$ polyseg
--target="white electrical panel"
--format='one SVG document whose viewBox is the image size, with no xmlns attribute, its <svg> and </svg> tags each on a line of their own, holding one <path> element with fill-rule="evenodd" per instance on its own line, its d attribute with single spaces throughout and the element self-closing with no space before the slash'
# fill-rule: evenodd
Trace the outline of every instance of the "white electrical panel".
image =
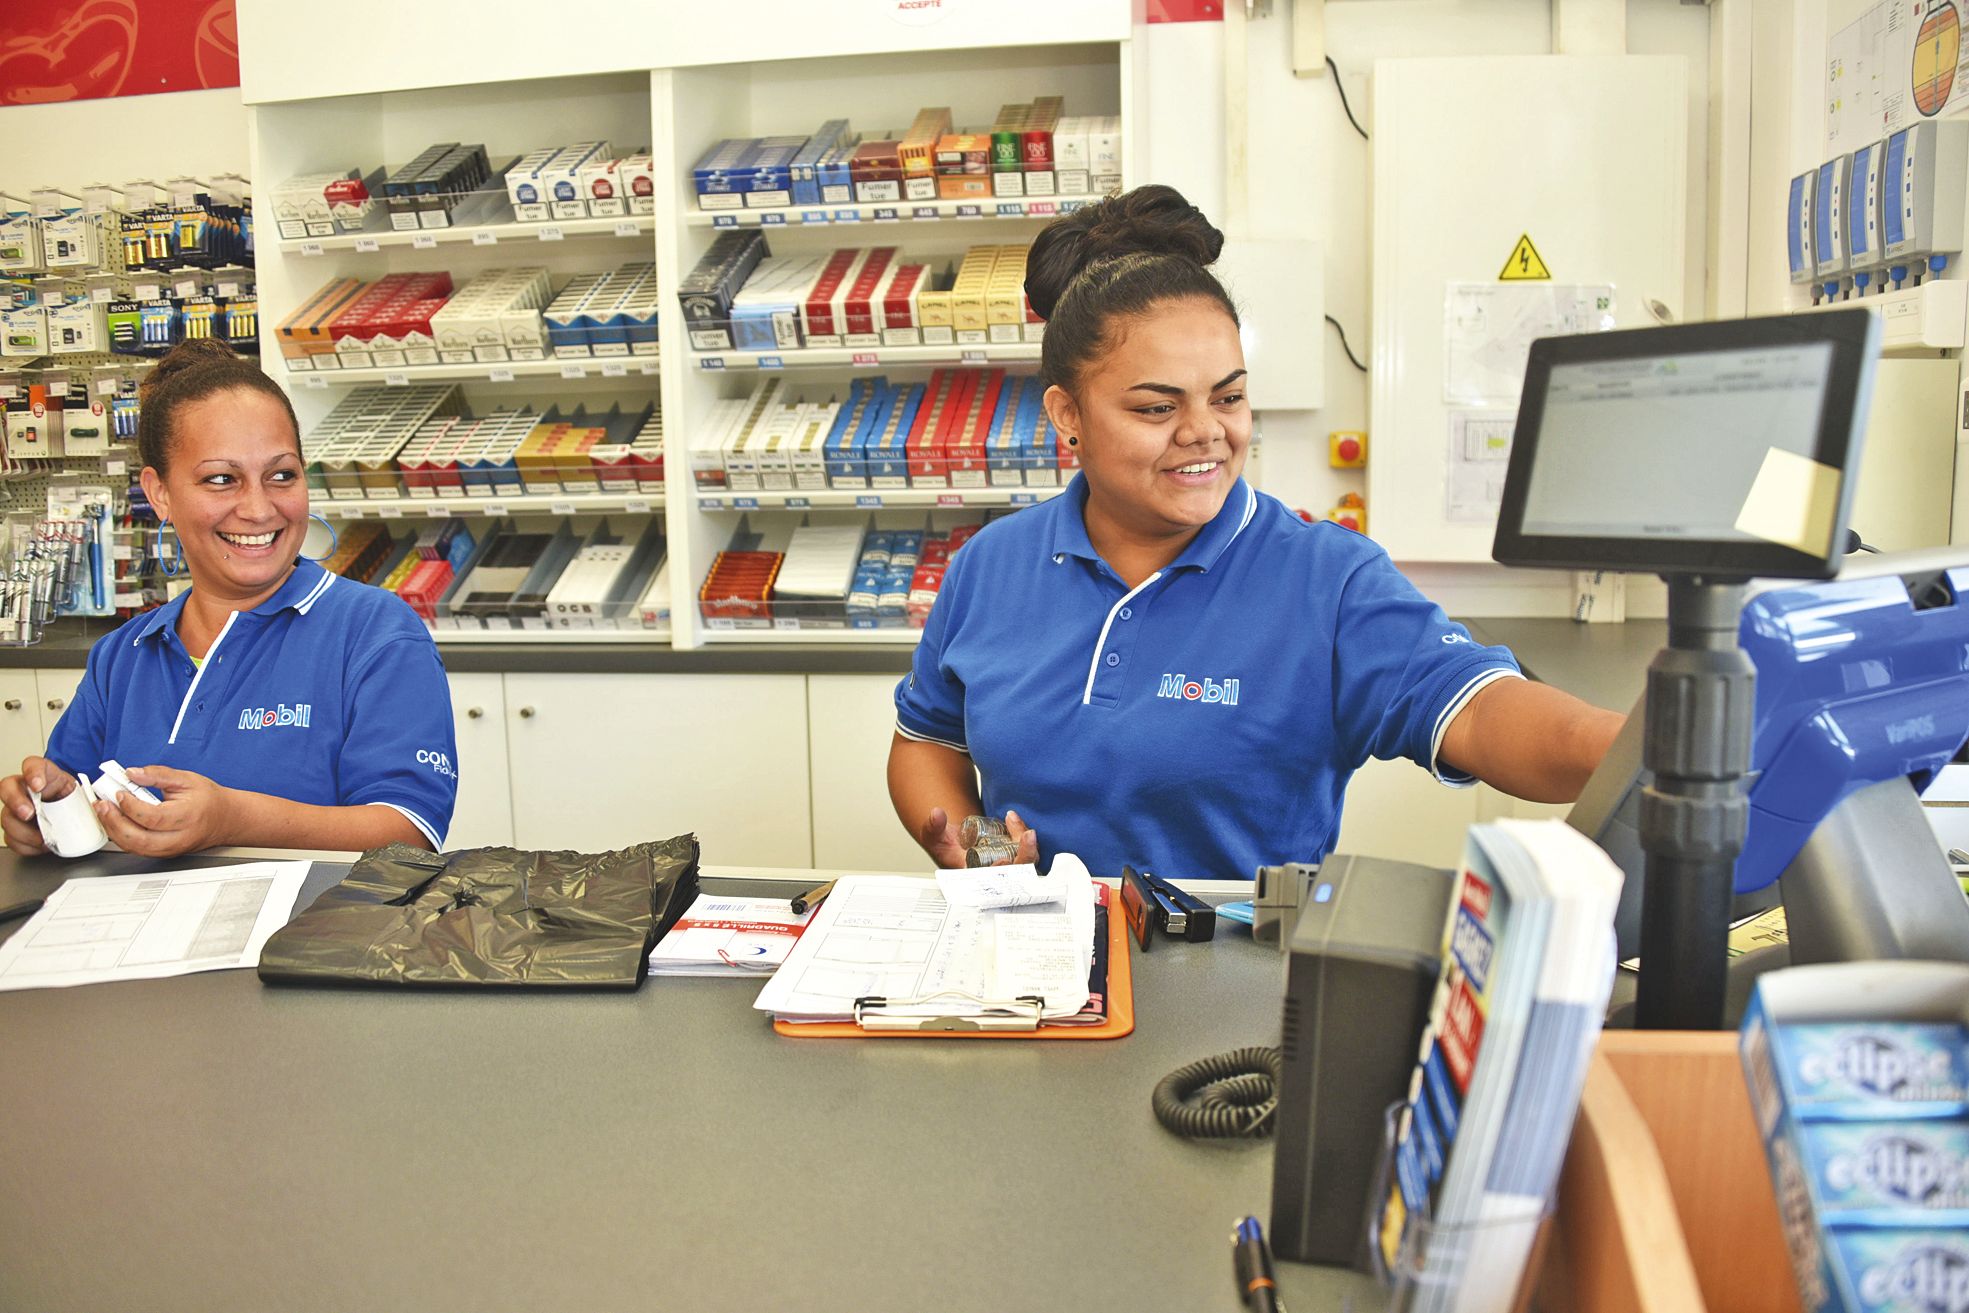
<svg viewBox="0 0 1969 1313">
<path fill-rule="evenodd" d="M 1493 498 L 1508 446 L 1528 344 L 1517 328 L 1550 320 L 1587 327 L 1640 327 L 1688 316 L 1685 252 L 1690 229 L 1686 62 L 1674 56 L 1530 56 L 1382 60 L 1374 72 L 1372 455 L 1368 465 L 1367 513 L 1370 532 L 1399 561 L 1488 562 L 1496 523 Z M 1550 278 L 1504 282 L 1506 272 Z"/>
</svg>

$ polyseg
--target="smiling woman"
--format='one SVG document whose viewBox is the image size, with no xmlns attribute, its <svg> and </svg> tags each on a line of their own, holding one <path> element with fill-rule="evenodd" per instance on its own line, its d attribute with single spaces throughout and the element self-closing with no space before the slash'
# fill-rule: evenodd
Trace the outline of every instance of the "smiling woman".
<svg viewBox="0 0 1969 1313">
<path fill-rule="evenodd" d="M 1172 877 L 1249 878 L 1260 865 L 1318 860 L 1332 850 L 1348 778 L 1369 757 L 1405 756 L 1454 786 L 1482 779 L 1528 798 L 1575 797 L 1623 719 L 1522 679 L 1508 650 L 1482 646 L 1411 585 L 1372 541 L 1332 524 L 1310 525 L 1242 480 L 1252 429 L 1237 309 L 1209 269 L 1224 237 L 1172 188 L 1152 185 L 1083 209 L 1045 228 L 1030 252 L 1026 295 L 1047 324 L 1041 364 L 1051 422 L 1081 452 L 1081 473 L 1060 498 L 990 524 L 952 557 L 908 676 L 900 686 L 887 781 L 900 818 L 942 868 L 965 864 L 953 821 L 978 811 L 1005 815 L 1023 861 L 1073 851 L 1098 875 L 1119 876 L 1124 863 Z"/>
<path fill-rule="evenodd" d="M 455 743 L 444 671 L 429 633 L 408 606 L 391 594 L 331 575 L 300 553 L 310 516 L 295 414 L 284 393 L 254 365 L 215 341 L 187 341 L 161 360 L 144 385 L 139 437 L 143 489 L 161 518 L 175 525 L 192 587 L 167 605 L 130 621 L 95 644 L 77 695 L 54 730 L 46 756 L 26 758 L 19 774 L 0 779 L 0 819 L 9 848 L 28 854 L 44 851 L 29 791 L 56 800 L 75 788 L 75 777 L 113 759 L 162 799 L 154 805 L 125 792 L 97 807 L 106 831 L 125 850 L 161 857 L 221 845 L 364 850 L 398 840 L 438 848 L 456 797 Z"/>
</svg>

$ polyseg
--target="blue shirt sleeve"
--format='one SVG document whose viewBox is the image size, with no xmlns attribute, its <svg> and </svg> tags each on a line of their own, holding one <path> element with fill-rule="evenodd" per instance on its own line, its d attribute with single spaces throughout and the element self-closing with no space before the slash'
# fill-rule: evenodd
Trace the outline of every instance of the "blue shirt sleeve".
<svg viewBox="0 0 1969 1313">
<path fill-rule="evenodd" d="M 1336 622 L 1334 720 L 1346 762 L 1356 768 L 1367 758 L 1408 758 L 1450 784 L 1468 784 L 1472 778 L 1441 766 L 1435 758 L 1448 725 L 1480 688 L 1498 678 L 1518 676 L 1518 667 L 1509 649 L 1481 645 L 1409 582 L 1379 548 L 1344 583 Z"/>
<path fill-rule="evenodd" d="M 120 630 L 93 645 L 87 657 L 84 676 L 50 736 L 45 757 L 71 775 L 86 773 L 93 777 L 99 772 L 99 764 L 109 756 L 107 749 L 108 697 L 110 657 L 105 654 L 111 643 L 123 643 Z"/>
<path fill-rule="evenodd" d="M 419 632 L 390 638 L 361 655 L 349 675 L 349 715 L 339 767 L 338 790 L 342 805 L 383 804 L 408 817 L 435 851 L 441 849 L 455 806 L 458 781 L 457 751 L 449 688 L 436 646 L 419 624 Z"/>
<path fill-rule="evenodd" d="M 912 660 L 911 670 L 898 685 L 895 694 L 898 730 L 906 737 L 968 752 L 965 730 L 965 686 L 949 667 L 947 649 L 953 617 L 961 614 L 965 603 L 962 566 L 969 545 L 954 552 Z"/>
</svg>

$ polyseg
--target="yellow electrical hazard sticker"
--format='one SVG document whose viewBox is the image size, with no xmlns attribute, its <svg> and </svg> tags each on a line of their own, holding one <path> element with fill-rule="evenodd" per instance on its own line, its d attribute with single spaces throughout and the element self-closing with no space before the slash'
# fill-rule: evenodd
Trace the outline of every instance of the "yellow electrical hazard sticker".
<svg viewBox="0 0 1969 1313">
<path fill-rule="evenodd" d="M 1522 234 L 1498 276 L 1499 281 L 1551 280 L 1552 274 L 1533 245 L 1528 234 Z"/>
</svg>

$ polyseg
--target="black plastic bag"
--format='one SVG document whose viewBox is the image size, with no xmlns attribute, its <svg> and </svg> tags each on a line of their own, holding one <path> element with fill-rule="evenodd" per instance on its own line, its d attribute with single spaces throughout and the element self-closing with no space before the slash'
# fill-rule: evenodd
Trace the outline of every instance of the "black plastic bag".
<svg viewBox="0 0 1969 1313">
<path fill-rule="evenodd" d="M 261 980 L 272 983 L 425 986 L 515 986 L 635 989 L 645 976 L 648 952 L 692 903 L 697 891 L 698 844 L 687 835 L 601 854 L 489 848 L 437 854 L 399 843 L 363 854 L 345 877 L 267 941 L 258 968 Z"/>
</svg>

